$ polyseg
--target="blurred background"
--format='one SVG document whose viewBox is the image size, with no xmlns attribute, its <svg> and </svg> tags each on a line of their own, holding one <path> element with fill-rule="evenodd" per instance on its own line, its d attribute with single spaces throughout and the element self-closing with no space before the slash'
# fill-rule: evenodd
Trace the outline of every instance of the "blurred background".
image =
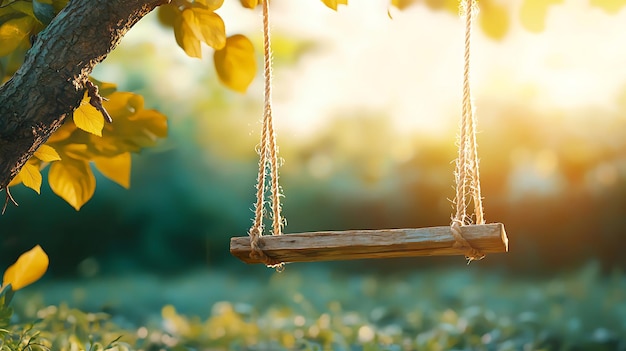
<svg viewBox="0 0 626 351">
<path fill-rule="evenodd" d="M 334 13 L 317 0 L 301 1 L 274 0 L 272 8 L 275 59 L 274 110 L 280 149 L 286 232 L 413 227 L 448 225 L 452 214 L 453 172 L 461 98 L 463 26 L 454 1 L 417 1 L 400 11 L 384 1 L 354 2 Z M 527 1 L 482 1 L 472 43 L 472 85 L 478 120 L 481 175 L 487 222 L 504 222 L 509 236 L 510 253 L 490 255 L 467 269 L 542 276 L 579 269 L 592 261 L 605 273 L 623 268 L 626 218 L 626 52 L 623 44 L 626 31 L 626 12 L 611 1 L 562 1 L 554 6 L 542 5 L 528 16 Z M 78 213 L 44 185 L 41 196 L 19 185 L 12 192 L 20 207 L 10 207 L 0 219 L 0 267 L 7 267 L 19 254 L 40 243 L 52 262 L 46 279 L 100 278 L 146 272 L 160 276 L 177 276 L 197 269 L 234 274 L 272 274 L 263 267 L 247 266 L 229 255 L 229 237 L 246 235 L 252 219 L 263 89 L 260 75 L 245 95 L 230 91 L 218 82 L 208 47 L 202 60 L 188 58 L 177 45 L 170 29 L 161 25 L 156 12 L 142 20 L 93 74 L 96 79 L 117 83 L 120 89 L 143 94 L 148 108 L 156 108 L 169 117 L 169 137 L 156 148 L 133 156 L 132 185 L 128 191 L 100 176 L 94 198 Z M 344 270 L 348 272 L 424 271 L 434 268 L 465 266 L 463 257 L 421 258 L 294 265 L 289 268 Z M 228 34 L 244 33 L 261 49 L 261 10 L 244 10 L 236 1 L 227 1 L 218 12 L 225 20 Z"/>
</svg>

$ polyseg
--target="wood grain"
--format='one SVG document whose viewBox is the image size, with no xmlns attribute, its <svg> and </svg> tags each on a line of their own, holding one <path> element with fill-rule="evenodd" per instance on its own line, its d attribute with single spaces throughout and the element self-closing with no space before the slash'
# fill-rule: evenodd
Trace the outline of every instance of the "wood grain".
<svg viewBox="0 0 626 351">
<path fill-rule="evenodd" d="M 410 229 L 355 230 L 345 231 L 331 231 L 288 234 L 277 236 L 262 236 L 261 243 L 265 254 L 284 262 L 304 262 L 402 257 L 448 255 L 464 255 L 464 250 L 454 247 L 455 241 L 448 226 Z M 500 253 L 508 251 L 508 240 L 503 224 L 499 223 L 490 224 L 462 226 L 462 233 L 465 239 L 475 248 L 486 254 L 491 253 Z M 258 260 L 251 258 L 250 237 L 231 237 L 230 249 L 231 254 L 247 263 L 262 263 Z"/>
</svg>

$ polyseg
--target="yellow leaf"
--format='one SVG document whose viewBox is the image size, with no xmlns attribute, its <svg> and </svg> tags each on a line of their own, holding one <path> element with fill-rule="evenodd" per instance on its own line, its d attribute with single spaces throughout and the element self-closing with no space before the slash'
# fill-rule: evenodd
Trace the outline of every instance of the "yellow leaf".
<svg viewBox="0 0 626 351">
<path fill-rule="evenodd" d="M 198 58 L 202 57 L 200 44 L 200 40 L 194 35 L 193 31 L 187 22 L 183 19 L 181 14 L 177 14 L 174 24 L 174 30 L 175 38 L 177 43 L 185 52 L 188 56 Z"/>
<path fill-rule="evenodd" d="M 254 49 L 253 45 L 249 39 L 242 35 L 235 35 L 227 38 L 225 47 L 221 50 L 217 50 L 214 54 L 214 64 L 219 78 L 225 85 L 234 90 L 239 92 L 244 93 L 256 75 L 256 63 L 254 55 Z"/>
<path fill-rule="evenodd" d="M 459 10 L 459 0 L 426 0 L 426 5 L 432 9 L 438 10 L 442 10 L 457 14 L 458 14 Z M 482 3 L 479 0 L 479 4 Z"/>
<path fill-rule="evenodd" d="M 131 154 L 127 152 L 117 156 L 111 157 L 98 157 L 93 159 L 96 168 L 105 176 L 111 180 L 128 189 L 130 186 L 131 162 Z"/>
<path fill-rule="evenodd" d="M 117 91 L 117 87 L 116 84 L 107 82 L 103 82 L 96 79 L 92 77 L 88 78 L 97 86 L 99 90 L 99 94 L 103 97 L 106 97 L 116 91 Z"/>
<path fill-rule="evenodd" d="M 492 1 L 490 2 L 481 2 L 482 6 L 479 15 L 480 25 L 486 35 L 494 39 L 502 39 L 506 34 L 509 28 L 509 16 L 506 7 L 497 4 Z"/>
<path fill-rule="evenodd" d="M 78 211 L 93 195 L 96 185 L 95 178 L 87 161 L 77 160 L 70 157 L 63 157 L 63 160 L 52 163 L 48 175 L 48 181 L 53 192 L 62 198 Z"/>
<path fill-rule="evenodd" d="M 170 4 L 165 4 L 158 7 L 157 13 L 159 22 L 164 26 L 169 27 L 174 27 L 177 19 L 180 15 L 180 11 L 177 6 Z"/>
<path fill-rule="evenodd" d="M 418 0 L 392 0 L 391 3 L 393 6 L 401 10 L 402 10 L 416 3 L 417 3 Z"/>
<path fill-rule="evenodd" d="M 0 56 L 6 56 L 12 52 L 26 39 L 32 28 L 35 22 L 34 18 L 18 13 L 11 13 L 6 15 L 7 16 L 15 17 L 0 24 Z"/>
<path fill-rule="evenodd" d="M 78 108 L 74 111 L 73 116 L 73 120 L 76 126 L 80 129 L 98 136 L 102 136 L 102 129 L 104 126 L 104 118 L 101 112 L 91 105 L 89 101 L 90 99 L 86 92 L 85 95 Z"/>
<path fill-rule="evenodd" d="M 14 264 L 5 271 L 3 279 L 3 287 L 11 283 L 12 290 L 16 291 L 36 281 L 41 278 L 48 268 L 49 262 L 48 256 L 41 247 L 38 245 L 32 249 L 22 254 Z"/>
<path fill-rule="evenodd" d="M 38 159 L 42 161 L 47 162 L 57 161 L 61 159 L 59 155 L 56 151 L 55 149 L 48 145 L 43 144 L 45 145 L 41 145 L 37 151 L 35 151 L 34 156 L 38 158 Z"/>
<path fill-rule="evenodd" d="M 539 33 L 545 29 L 545 22 L 549 6 L 555 4 L 562 3 L 564 0 L 525 0 L 522 4 L 520 11 L 520 17 L 522 25 L 529 31 Z"/>
<path fill-rule="evenodd" d="M 348 4 L 348 0 L 322 0 L 323 3 L 328 7 L 336 11 L 339 5 L 341 4 L 346 5 Z"/>
<path fill-rule="evenodd" d="M 19 176 L 22 183 L 27 187 L 32 189 L 38 193 L 40 193 L 40 189 L 42 182 L 42 176 L 37 162 L 32 162 L 30 159 L 23 167 L 19 172 Z"/>
<path fill-rule="evenodd" d="M 117 92 L 109 96 L 109 100 L 104 103 L 104 106 L 113 117 L 113 122 L 105 125 L 101 139 L 90 135 L 90 143 L 100 156 L 109 157 L 115 156 L 127 152 L 135 152 L 139 151 L 143 148 L 155 145 L 158 138 L 162 138 L 167 136 L 167 120 L 165 116 L 154 110 L 147 110 L 143 109 L 144 104 L 142 96 L 126 92 Z"/>
<path fill-rule="evenodd" d="M 241 4 L 244 8 L 254 9 L 259 4 L 259 0 L 240 0 Z"/>
<path fill-rule="evenodd" d="M 203 41 L 208 45 L 217 50 L 223 48 L 226 42 L 225 24 L 220 16 L 209 10 L 195 7 L 183 10 L 182 15 L 183 20 L 187 25 L 197 39 Z"/>
<path fill-rule="evenodd" d="M 8 185 L 8 187 L 10 187 L 21 184 L 22 183 L 20 175 L 20 173 L 18 173 L 10 182 Z"/>
<path fill-rule="evenodd" d="M 47 143 L 53 143 L 61 141 L 69 138 L 77 129 L 75 124 L 68 121 L 67 121 L 48 138 Z"/>
<path fill-rule="evenodd" d="M 590 0 L 590 4 L 593 6 L 599 7 L 606 11 L 607 13 L 612 14 L 617 14 L 625 5 L 626 7 L 626 0 Z"/>
<path fill-rule="evenodd" d="M 220 8 L 223 4 L 224 0 L 195 0 L 194 2 L 202 5 L 207 9 L 211 11 L 214 11 Z"/>
</svg>

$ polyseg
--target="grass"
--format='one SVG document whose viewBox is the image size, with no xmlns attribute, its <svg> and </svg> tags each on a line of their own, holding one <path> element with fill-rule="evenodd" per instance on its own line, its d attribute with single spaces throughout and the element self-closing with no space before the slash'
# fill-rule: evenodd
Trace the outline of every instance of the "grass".
<svg viewBox="0 0 626 351">
<path fill-rule="evenodd" d="M 63 282 L 54 281 L 42 282 L 17 294 L 13 303 L 17 313 L 9 332 L 4 332 L 5 340 L 23 340 L 12 345 L 17 350 L 226 350 L 398 350 L 626 350 L 626 277 L 619 272 L 602 276 L 596 264 L 590 264 L 577 271 L 552 277 L 531 279 L 484 271 L 472 266 L 454 270 L 435 270 L 380 274 L 347 273 L 314 265 L 290 266 L 282 273 L 275 273 L 260 267 L 250 268 L 248 274 L 238 274 L 224 270 L 191 272 L 182 276 L 161 278 L 144 274 Z M 5 343 L 0 350 L 14 350 Z M 30 348 L 24 347 L 28 338 L 32 339 Z"/>
</svg>

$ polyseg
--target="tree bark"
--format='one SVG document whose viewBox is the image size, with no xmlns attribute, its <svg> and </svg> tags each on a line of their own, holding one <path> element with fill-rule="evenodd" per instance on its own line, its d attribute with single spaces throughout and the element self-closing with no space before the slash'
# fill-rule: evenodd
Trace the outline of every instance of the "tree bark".
<svg viewBox="0 0 626 351">
<path fill-rule="evenodd" d="M 5 189 L 11 180 L 17 175 L 24 164 L 33 154 L 79 105 L 86 88 L 85 84 L 95 65 L 102 61 L 134 24 L 159 5 L 170 2 L 168 0 L 71 0 L 68 4 L 37 37 L 32 47 L 27 53 L 23 64 L 10 80 L 0 87 L 0 190 Z"/>
</svg>

